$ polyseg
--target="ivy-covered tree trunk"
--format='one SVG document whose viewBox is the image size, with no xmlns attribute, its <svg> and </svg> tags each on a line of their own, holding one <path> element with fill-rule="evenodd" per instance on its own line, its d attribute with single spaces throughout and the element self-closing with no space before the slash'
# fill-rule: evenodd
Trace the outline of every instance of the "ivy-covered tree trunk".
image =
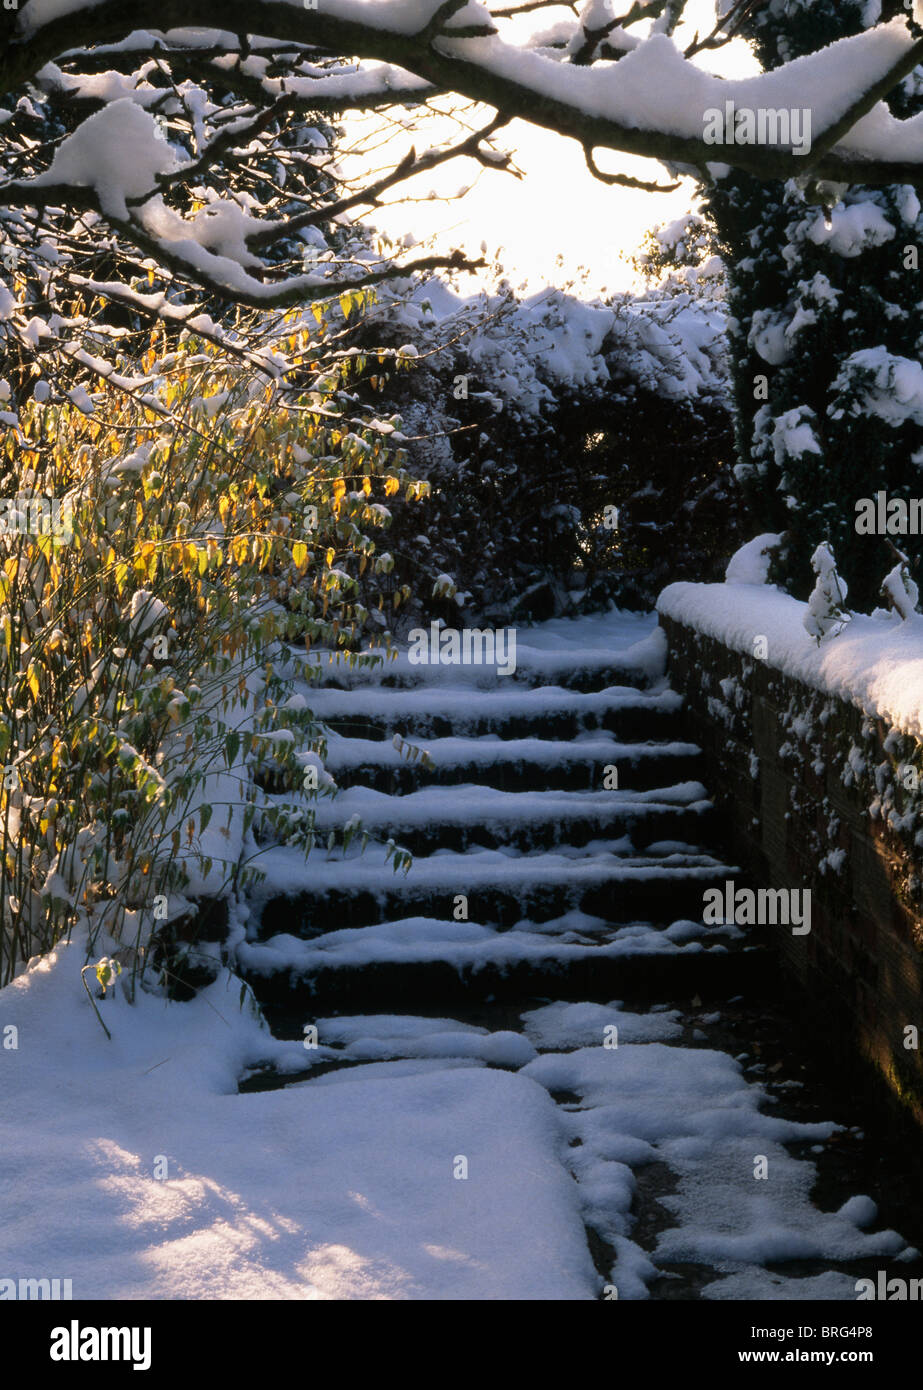
<svg viewBox="0 0 923 1390">
<path fill-rule="evenodd" d="M 923 270 L 918 269 L 923 243 L 920 199 L 909 185 L 875 189 L 817 184 L 807 177 L 778 186 L 733 171 L 710 188 L 705 201 L 729 264 L 732 366 L 736 416 L 737 472 L 757 531 L 787 532 L 788 545 L 780 554 L 772 577 L 803 599 L 812 587 L 811 556 L 822 541 L 830 544 L 855 608 L 873 607 L 893 558 L 882 535 L 857 532 L 857 503 L 884 491 L 889 499 L 923 497 Z M 905 11 L 899 0 L 769 0 L 753 12 L 745 29 L 764 68 L 773 68 Z M 906 116 L 923 109 L 923 70 L 917 69 L 890 102 L 895 115 Z M 918 564 L 921 541 L 912 539 L 904 547 Z"/>
</svg>

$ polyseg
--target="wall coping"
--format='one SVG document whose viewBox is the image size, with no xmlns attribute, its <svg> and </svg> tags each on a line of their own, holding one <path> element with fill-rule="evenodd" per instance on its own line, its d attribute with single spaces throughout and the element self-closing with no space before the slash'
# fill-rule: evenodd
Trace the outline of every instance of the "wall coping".
<svg viewBox="0 0 923 1390">
<path fill-rule="evenodd" d="M 657 601 L 658 614 L 714 639 L 736 652 L 759 659 L 780 672 L 811 687 L 859 706 L 866 714 L 885 720 L 891 727 L 923 742 L 923 614 L 904 620 L 881 611 L 875 616 L 856 614 L 842 632 L 819 645 L 802 623 L 809 606 L 769 584 L 707 584 L 680 582 L 664 588 Z"/>
</svg>

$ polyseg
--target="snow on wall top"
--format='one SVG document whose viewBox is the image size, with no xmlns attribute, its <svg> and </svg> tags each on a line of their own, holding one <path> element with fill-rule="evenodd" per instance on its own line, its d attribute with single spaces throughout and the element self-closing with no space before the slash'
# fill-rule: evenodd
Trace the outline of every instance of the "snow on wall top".
<svg viewBox="0 0 923 1390">
<path fill-rule="evenodd" d="M 733 650 L 752 656 L 756 636 L 766 637 L 768 665 L 812 687 L 836 695 L 887 721 L 892 727 L 923 740 L 923 615 L 900 621 L 891 617 L 854 615 L 843 633 L 819 645 L 805 630 L 803 621 L 807 606 L 773 586 L 733 583 L 707 585 L 681 582 L 670 585 L 658 597 L 657 612 L 716 640 Z"/>
</svg>

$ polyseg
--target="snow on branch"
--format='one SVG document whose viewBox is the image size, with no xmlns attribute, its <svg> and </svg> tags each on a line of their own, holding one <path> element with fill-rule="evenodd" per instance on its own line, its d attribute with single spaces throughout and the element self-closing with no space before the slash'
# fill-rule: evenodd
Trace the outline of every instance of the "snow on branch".
<svg viewBox="0 0 923 1390">
<path fill-rule="evenodd" d="M 290 95 L 323 94 L 326 78 L 316 73 L 299 78 L 297 60 L 289 77 L 274 77 L 271 42 L 236 44 L 234 37 L 262 29 L 277 41 L 330 54 L 348 54 L 389 64 L 410 78 L 397 78 L 395 96 L 410 89 L 455 92 L 578 140 L 583 147 L 600 147 L 698 167 L 717 160 L 764 177 L 783 178 L 805 172 L 791 146 L 730 143 L 717 150 L 705 140 L 706 112 L 729 103 L 750 111 L 810 108 L 816 156 L 811 167 L 817 177 L 850 183 L 917 182 L 923 172 L 923 120 L 896 121 L 880 102 L 923 58 L 923 41 L 915 41 L 905 19 L 896 19 L 754 78 L 729 82 L 709 75 L 679 51 L 668 34 L 683 5 L 634 5 L 637 19 L 660 13 L 651 34 L 612 62 L 577 61 L 561 61 L 517 38 L 507 22 L 472 0 L 320 0 L 315 11 L 294 0 L 165 0 L 158 10 L 159 36 L 166 53 L 178 42 L 189 56 L 191 33 L 205 50 L 224 43 L 237 58 L 226 67 L 227 77 L 259 81 L 268 96 L 281 84 Z M 17 16 L 18 35 L 0 58 L 0 85 L 10 91 L 65 53 L 90 42 L 110 42 L 113 57 L 120 43 L 132 52 L 134 18 L 124 0 L 29 0 Z M 333 74 L 341 106 L 368 101 L 368 71 L 360 64 L 353 74 Z M 572 23 L 578 43 L 599 32 L 593 14 Z"/>
<path fill-rule="evenodd" d="M 169 290 L 163 303 L 186 308 L 187 291 L 211 293 L 254 308 L 284 308 L 434 267 L 475 268 L 458 254 L 402 262 L 334 251 L 326 237 L 416 175 L 457 156 L 516 174 L 508 156 L 491 146 L 493 132 L 518 117 L 578 141 L 591 172 L 604 182 L 654 190 L 665 186 L 599 168 L 597 151 L 627 152 L 703 173 L 729 164 L 768 179 L 805 175 L 841 183 L 923 183 L 923 118 L 895 120 L 883 100 L 923 59 L 923 47 L 904 19 L 895 19 L 756 77 L 731 82 L 712 76 L 693 60 L 735 29 L 747 1 L 726 7 L 714 32 L 682 53 L 671 38 L 685 0 L 627 0 L 620 16 L 609 0 L 586 0 L 570 18 L 555 19 L 555 44 L 477 0 L 317 0 L 316 10 L 297 0 L 163 0 L 156 13 L 157 30 L 139 29 L 136 10 L 124 0 L 30 0 L 6 17 L 5 43 L 0 40 L 0 87 L 8 94 L 27 89 L 13 111 L 0 111 L 5 155 L 0 189 L 0 261 L 9 268 L 19 254 L 30 259 L 39 286 L 53 273 L 71 285 L 116 278 L 78 261 L 107 247 L 125 273 L 126 296 L 134 293 L 132 277 L 154 265 Z M 409 153 L 359 186 L 345 180 L 317 124 L 323 111 L 419 104 L 453 92 L 497 114 L 444 150 Z M 738 138 L 735 111 L 768 117 L 752 123 L 762 143 Z"/>
</svg>

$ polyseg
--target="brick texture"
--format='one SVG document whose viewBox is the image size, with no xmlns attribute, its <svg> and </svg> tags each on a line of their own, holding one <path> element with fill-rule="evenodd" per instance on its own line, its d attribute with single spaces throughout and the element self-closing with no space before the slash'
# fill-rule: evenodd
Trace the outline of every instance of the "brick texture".
<svg viewBox="0 0 923 1390">
<path fill-rule="evenodd" d="M 870 1062 L 887 1093 L 923 1127 L 923 745 L 839 698 L 811 688 L 773 668 L 770 661 L 754 660 L 670 619 L 661 618 L 669 643 L 669 671 L 673 687 L 685 694 L 686 733 L 705 750 L 709 783 L 729 850 L 748 875 L 737 886 L 811 889 L 812 925 L 807 936 L 794 936 L 786 926 L 764 928 L 778 946 L 786 972 L 800 984 L 806 1005 L 830 1018 L 830 1037 Z"/>
</svg>

